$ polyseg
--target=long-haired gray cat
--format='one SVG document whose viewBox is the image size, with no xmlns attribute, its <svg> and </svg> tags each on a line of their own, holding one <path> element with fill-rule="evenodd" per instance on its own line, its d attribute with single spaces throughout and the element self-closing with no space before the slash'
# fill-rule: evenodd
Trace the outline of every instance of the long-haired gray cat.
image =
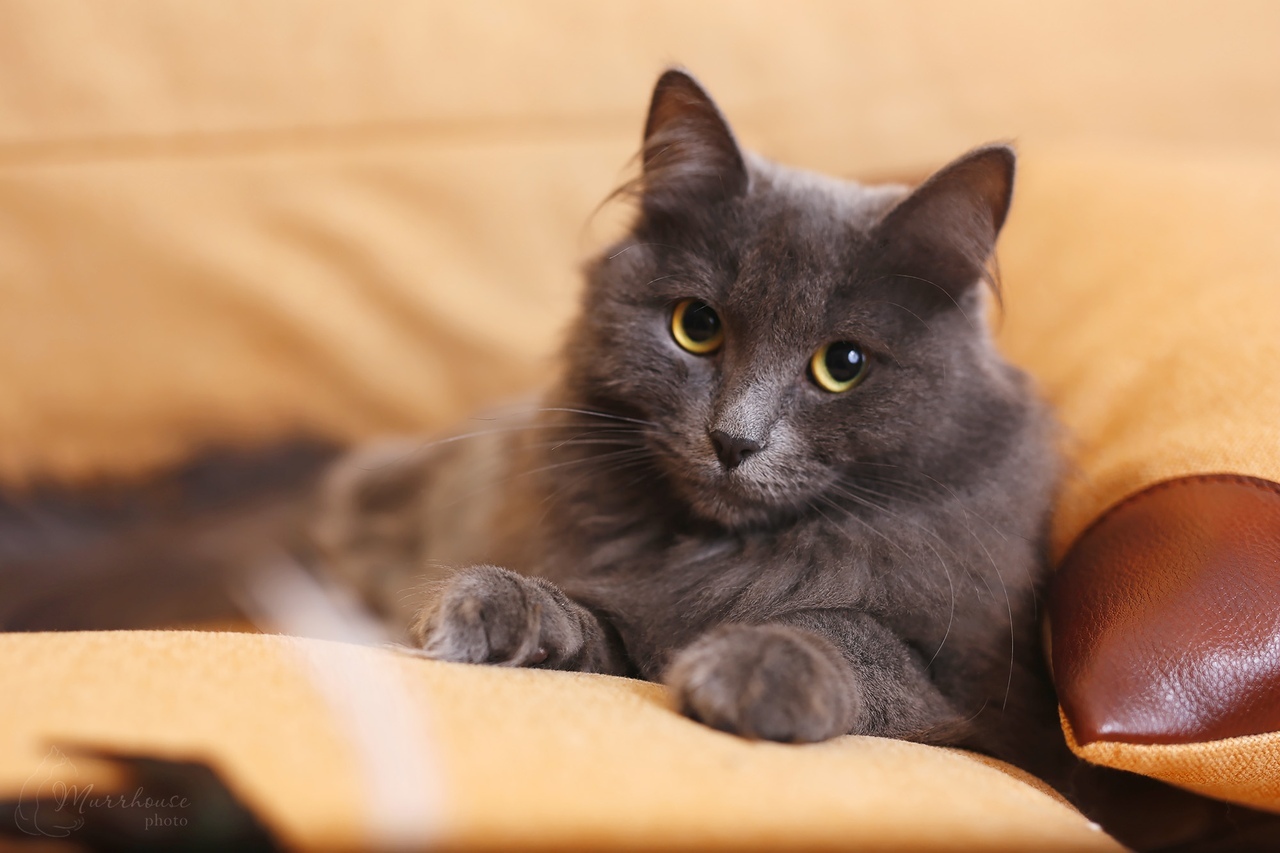
<svg viewBox="0 0 1280 853">
<path fill-rule="evenodd" d="M 667 683 L 681 711 L 714 727 L 750 737 L 801 742 L 854 733 L 971 746 L 1031 767 L 1055 738 L 1053 704 L 1037 657 L 1035 599 L 1045 572 L 1043 541 L 1056 472 L 1049 419 L 1024 376 L 996 353 L 983 317 L 987 265 L 1010 203 L 1015 155 L 1003 145 L 980 148 L 954 161 L 917 188 L 860 185 L 780 166 L 742 150 L 711 99 L 688 74 L 672 69 L 658 80 L 645 128 L 636 220 L 627 235 L 589 264 L 579 314 L 569 330 L 559 380 L 533 411 L 497 416 L 480 432 L 433 444 L 397 443 L 366 449 L 341 462 L 328 479 L 315 529 L 326 563 L 438 660 L 630 675 Z M 421 599 L 404 594 L 429 577 Z"/>
</svg>

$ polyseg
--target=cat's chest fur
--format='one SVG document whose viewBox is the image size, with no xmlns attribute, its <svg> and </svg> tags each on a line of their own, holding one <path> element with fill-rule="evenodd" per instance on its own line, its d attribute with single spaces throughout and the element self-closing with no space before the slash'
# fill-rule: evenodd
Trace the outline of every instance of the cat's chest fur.
<svg viewBox="0 0 1280 853">
<path fill-rule="evenodd" d="M 1010 535 L 983 518 L 975 497 L 932 498 L 926 506 L 886 497 L 878 503 L 819 506 L 767 527 L 734 531 L 695 521 L 659 483 L 641 477 L 632 485 L 607 472 L 595 477 L 567 465 L 530 480 L 527 488 L 510 492 L 511 501 L 494 516 L 495 543 L 508 543 L 486 559 L 553 581 L 577 599 L 609 615 L 641 676 L 657 678 L 672 652 L 712 627 L 725 622 L 762 623 L 799 611 L 847 609 L 872 614 L 905 638 L 922 658 L 954 670 L 952 657 L 975 645 L 1007 648 L 1012 607 L 1020 610 L 1035 572 L 1004 578 L 998 565 L 1036 565 L 1030 536 Z"/>
</svg>

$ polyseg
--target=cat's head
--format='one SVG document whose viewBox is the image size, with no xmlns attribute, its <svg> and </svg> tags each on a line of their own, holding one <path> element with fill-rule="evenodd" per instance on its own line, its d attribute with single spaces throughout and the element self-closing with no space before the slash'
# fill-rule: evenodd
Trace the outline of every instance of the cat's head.
<svg viewBox="0 0 1280 853">
<path fill-rule="evenodd" d="M 942 169 L 913 191 L 901 186 L 866 186 L 780 166 L 743 151 L 711 98 L 684 72 L 672 69 L 657 82 L 646 126 L 641 175 L 636 184 L 640 212 L 629 235 L 591 264 L 581 313 L 570 332 L 566 393 L 580 402 L 651 422 L 644 439 L 672 491 L 696 516 L 732 527 L 759 525 L 821 507 L 841 494 L 850 478 L 879 466 L 954 480 L 959 468 L 980 468 L 982 455 L 997 452 L 1009 418 L 1019 418 L 1024 397 L 1019 374 L 1005 365 L 991 346 L 982 311 L 986 266 L 1010 204 L 1014 153 L 1004 145 L 976 149 Z"/>
</svg>

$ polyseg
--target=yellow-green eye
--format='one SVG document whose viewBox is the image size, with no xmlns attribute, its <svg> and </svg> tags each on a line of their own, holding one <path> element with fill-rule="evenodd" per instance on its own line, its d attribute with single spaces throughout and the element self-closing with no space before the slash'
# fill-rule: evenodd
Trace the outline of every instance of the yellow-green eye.
<svg viewBox="0 0 1280 853">
<path fill-rule="evenodd" d="M 684 299 L 676 304 L 672 313 L 671 326 L 672 334 L 678 345 L 689 352 L 700 355 L 710 354 L 720 348 L 724 339 L 723 325 L 715 311 L 706 303 L 696 299 Z"/>
<path fill-rule="evenodd" d="M 850 390 L 865 378 L 869 361 L 859 346 L 853 342 L 841 341 L 824 345 L 815 352 L 810 361 L 809 368 L 810 376 L 818 386 L 829 392 L 838 393 Z"/>
</svg>

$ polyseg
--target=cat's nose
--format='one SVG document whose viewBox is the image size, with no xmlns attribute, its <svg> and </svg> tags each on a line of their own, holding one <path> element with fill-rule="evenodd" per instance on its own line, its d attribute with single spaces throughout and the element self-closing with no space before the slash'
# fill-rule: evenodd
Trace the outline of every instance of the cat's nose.
<svg viewBox="0 0 1280 853">
<path fill-rule="evenodd" d="M 711 430 L 708 434 L 719 459 L 726 470 L 732 470 L 739 466 L 744 459 L 762 449 L 762 445 L 758 442 L 745 437 L 732 435 L 721 430 Z"/>
</svg>

